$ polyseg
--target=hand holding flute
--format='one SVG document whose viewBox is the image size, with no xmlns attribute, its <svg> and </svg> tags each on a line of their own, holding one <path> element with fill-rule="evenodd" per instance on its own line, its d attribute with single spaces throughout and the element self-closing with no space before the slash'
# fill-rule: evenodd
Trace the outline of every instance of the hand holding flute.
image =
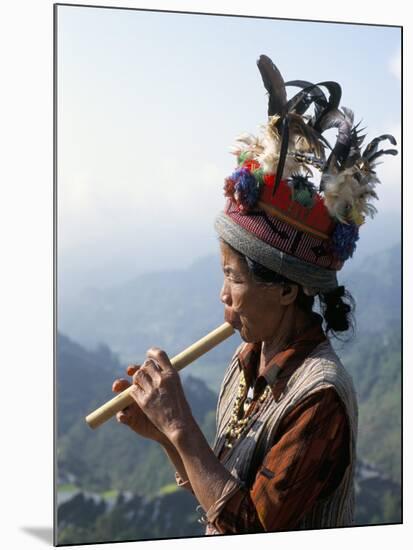
<svg viewBox="0 0 413 550">
<path fill-rule="evenodd" d="M 164 439 L 171 440 L 176 432 L 191 424 L 194 420 L 191 409 L 185 395 L 179 373 L 172 365 L 166 353 L 158 348 L 151 348 L 147 353 L 147 358 L 143 364 L 133 375 L 133 383 L 130 393 L 138 406 L 146 416 L 150 423 L 154 426 L 153 435 L 158 441 Z"/>
<path fill-rule="evenodd" d="M 120 423 L 126 425 L 137 434 L 145 438 L 162 443 L 165 441 L 165 436 L 149 419 L 139 406 L 135 400 L 120 411 L 116 413 L 116 420 Z M 119 394 L 129 388 L 133 382 L 123 378 L 114 380 L 111 390 Z M 129 376 L 133 376 L 138 371 L 139 367 L 138 365 L 131 365 L 127 367 L 126 371 Z"/>
<path fill-rule="evenodd" d="M 165 353 L 156 348 L 149 349 L 147 361 L 133 373 L 133 384 L 129 386 L 127 380 L 114 382 L 113 391 L 122 391 L 118 396 L 101 406 L 86 417 L 86 422 L 94 429 L 110 418 L 135 402 L 143 409 L 146 415 L 155 413 L 149 413 L 149 409 L 154 406 L 154 400 L 161 408 L 170 404 L 169 400 L 177 400 L 174 406 L 174 410 L 177 415 L 188 413 L 188 408 L 177 371 L 194 361 L 202 355 L 226 339 L 234 333 L 234 328 L 228 323 L 223 323 L 222 325 L 170 360 Z M 160 420 L 153 417 L 152 421 L 161 432 L 170 429 L 161 422 L 162 427 L 158 426 Z M 162 415 L 167 424 L 166 416 L 172 414 L 171 410 L 166 410 Z M 151 428 L 150 434 L 156 435 Z M 122 417 L 117 417 L 120 422 Z M 171 425 L 171 418 L 168 419 Z"/>
</svg>

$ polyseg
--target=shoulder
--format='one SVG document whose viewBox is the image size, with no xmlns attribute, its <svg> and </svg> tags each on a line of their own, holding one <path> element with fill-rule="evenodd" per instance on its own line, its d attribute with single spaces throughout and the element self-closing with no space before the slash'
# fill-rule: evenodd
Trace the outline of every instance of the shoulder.
<svg viewBox="0 0 413 550">
<path fill-rule="evenodd" d="M 336 407 L 341 408 L 351 420 L 352 425 L 357 426 L 358 410 L 356 390 L 350 373 L 346 370 L 328 339 L 317 346 L 294 373 L 288 383 L 290 393 L 294 407 L 299 404 L 304 405 L 319 402 L 323 404 L 323 408 Z"/>
<path fill-rule="evenodd" d="M 349 390 L 354 391 L 354 386 L 352 378 L 350 374 L 346 369 L 331 344 L 330 340 L 327 338 L 313 349 L 313 350 L 303 362 L 301 366 L 297 369 L 296 376 L 293 380 L 303 379 L 312 380 L 315 385 L 333 385 L 346 386 Z"/>
</svg>

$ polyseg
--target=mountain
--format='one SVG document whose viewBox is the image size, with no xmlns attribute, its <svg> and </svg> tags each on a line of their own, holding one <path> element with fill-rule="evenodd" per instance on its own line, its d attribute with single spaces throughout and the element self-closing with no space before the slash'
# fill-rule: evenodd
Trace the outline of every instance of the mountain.
<svg viewBox="0 0 413 550">
<path fill-rule="evenodd" d="M 151 499 L 135 493 L 119 493 L 113 506 L 109 506 L 106 500 L 95 495 L 90 495 L 79 492 L 59 507 L 58 514 L 58 545 L 130 541 L 197 536 L 203 536 L 204 527 L 197 521 L 196 502 L 193 496 L 184 490 L 178 490 Z"/>
<path fill-rule="evenodd" d="M 148 347 L 155 345 L 162 347 L 172 356 L 222 322 L 222 308 L 218 298 L 222 277 L 218 257 L 209 257 L 195 262 L 189 269 L 143 275 L 122 285 L 107 289 L 86 291 L 80 300 L 63 309 L 59 318 L 59 325 L 67 328 L 71 338 L 74 334 L 82 345 L 91 348 L 98 345 L 98 350 L 84 361 L 95 361 L 91 377 L 106 377 L 104 387 L 95 379 L 96 391 L 91 395 L 103 397 L 92 402 L 94 408 L 103 400 L 111 397 L 110 388 L 114 374 L 109 377 L 104 373 L 117 371 L 116 377 L 123 376 L 122 363 L 142 360 Z M 347 343 L 332 339 L 334 347 L 356 382 L 360 405 L 360 447 L 365 457 L 386 471 L 396 480 L 401 480 L 400 452 L 393 452 L 401 443 L 401 245 L 396 245 L 364 258 L 351 270 L 351 261 L 339 278 L 354 295 L 356 302 L 356 329 L 354 337 Z M 180 372 L 184 381 L 193 375 L 204 382 L 211 391 L 218 392 L 225 368 L 240 340 L 237 334 Z M 59 426 L 69 422 L 73 410 L 87 414 L 78 401 L 89 383 L 87 379 L 79 389 L 78 382 L 81 372 L 85 372 L 83 364 L 73 360 L 73 368 L 78 370 L 78 374 L 65 382 L 66 371 L 62 371 L 62 384 L 69 384 L 66 392 L 58 384 L 58 398 L 68 405 L 59 419 Z M 61 357 L 65 356 L 65 340 L 63 336 L 59 343 Z M 385 446 L 377 442 L 389 441 Z"/>
<path fill-rule="evenodd" d="M 402 295 L 401 280 L 402 276 L 401 267 L 401 245 L 397 244 L 385 250 L 367 256 L 352 269 L 347 269 L 339 279 L 352 292 L 356 300 L 356 313 L 357 327 L 359 331 L 376 332 L 381 331 L 395 324 L 401 327 L 401 311 Z"/>
<path fill-rule="evenodd" d="M 78 492 L 60 506 L 58 512 L 58 541 L 60 545 L 119 541 L 130 541 L 160 538 L 202 536 L 205 528 L 197 521 L 199 514 L 196 510 L 197 502 L 191 494 L 183 489 L 169 487 L 151 499 L 131 492 L 119 492 L 112 501 L 101 495 Z M 388 479 L 369 464 L 359 460 L 356 471 L 356 510 L 355 525 L 388 524 L 400 522 L 400 511 L 401 505 L 400 486 Z"/>
<path fill-rule="evenodd" d="M 92 353 L 88 353 L 82 346 L 65 336 L 58 333 L 57 342 L 57 376 L 56 381 L 58 420 L 57 424 L 59 436 L 66 433 L 71 427 L 89 412 L 89 407 L 96 407 L 100 405 L 100 401 L 103 397 L 110 398 L 111 384 L 115 378 L 123 376 L 124 370 L 115 354 L 113 354 L 107 346 L 101 344 Z"/>
<path fill-rule="evenodd" d="M 168 514 L 169 507 L 180 506 L 188 515 L 183 518 L 183 524 L 188 526 L 188 536 L 199 528 L 195 521 L 194 512 L 196 502 L 191 494 L 177 488 L 172 467 L 159 445 L 136 435 L 113 419 L 96 430 L 91 430 L 84 421 L 84 416 L 104 400 L 111 397 L 110 389 L 113 379 L 122 375 L 123 367 L 109 349 L 100 347 L 94 352 L 86 350 L 63 335 L 58 335 L 57 377 L 59 397 L 57 410 L 60 429 L 57 445 L 58 468 L 59 532 L 65 542 L 104 540 L 135 540 L 148 537 L 148 526 L 130 525 L 127 520 L 135 508 L 158 506 Z M 400 521 L 401 488 L 394 472 L 400 471 L 400 415 L 400 389 L 395 375 L 400 367 L 400 340 L 389 338 L 382 346 L 380 341 L 374 348 L 366 344 L 360 364 L 353 375 L 356 383 L 364 377 L 365 381 L 358 390 L 361 400 L 357 479 L 357 524 L 394 523 Z M 194 415 L 210 444 L 215 434 L 215 413 L 217 396 L 201 380 L 189 375 L 182 382 Z M 135 494 L 133 503 L 129 505 L 123 503 L 118 510 L 113 510 L 106 503 L 108 494 Z M 166 537 L 177 528 L 171 519 L 170 528 L 158 536 Z M 169 504 L 153 504 L 154 499 L 162 500 L 168 494 Z M 369 364 L 374 365 L 374 371 L 362 367 Z M 177 500 L 173 496 L 178 489 Z M 357 377 L 358 369 L 363 376 Z M 103 358 L 104 368 L 100 365 Z"/>
<path fill-rule="evenodd" d="M 383 331 L 366 333 L 346 348 L 341 354 L 343 363 L 352 375 L 358 396 L 359 409 L 358 453 L 395 481 L 401 484 L 401 420 L 402 416 L 401 397 L 401 335 L 399 323 L 388 327 Z"/>
<path fill-rule="evenodd" d="M 70 337 L 59 333 L 57 343 L 57 397 L 58 437 L 57 446 L 59 495 L 68 495 L 67 504 L 80 492 L 84 493 L 82 503 L 79 496 L 74 507 L 59 505 L 60 518 L 65 518 L 59 527 L 64 541 L 135 540 L 147 537 L 151 523 L 145 519 L 145 528 L 131 527 L 126 518 L 132 517 L 136 506 L 148 509 L 149 516 L 178 505 L 187 511 L 183 522 L 190 534 L 199 528 L 194 518 L 194 498 L 180 489 L 177 493 L 173 470 L 165 454 L 157 444 L 140 438 L 113 419 L 94 432 L 85 423 L 83 416 L 113 396 L 111 389 L 113 379 L 125 376 L 125 364 L 144 357 L 145 351 L 151 345 L 163 346 L 172 356 L 222 322 L 222 309 L 218 299 L 221 277 L 218 258 L 212 257 L 195 263 L 190 269 L 145 275 L 111 289 L 89 290 L 59 315 L 59 328 L 66 327 Z M 400 246 L 394 246 L 361 261 L 354 269 L 344 270 L 339 279 L 352 291 L 357 303 L 355 336 L 348 342 L 332 341 L 345 366 L 352 375 L 358 396 L 360 411 L 359 419 L 357 493 L 357 524 L 392 523 L 400 521 L 401 497 L 401 279 Z M 217 393 L 227 364 L 240 339 L 234 336 L 181 372 L 183 386 L 195 416 L 209 442 L 214 437 Z M 99 505 L 99 498 L 90 502 L 87 491 L 96 495 L 117 494 L 133 494 L 137 501 L 128 506 L 129 498 L 111 507 Z M 76 515 L 76 507 L 90 511 L 88 527 L 82 526 Z M 173 526 L 174 520 L 168 518 L 168 525 Z M 79 336 L 79 343 L 74 341 L 74 334 Z"/>
<path fill-rule="evenodd" d="M 143 359 L 148 348 L 155 345 L 166 350 L 171 357 L 184 349 L 223 322 L 223 309 L 219 299 L 221 279 L 218 257 L 207 257 L 193 264 L 191 268 L 186 270 L 145 274 L 114 288 L 85 290 L 78 300 L 61 306 L 59 316 L 59 330 L 85 346 L 92 348 L 101 342 L 107 343 L 116 354 L 125 362 L 138 362 Z M 213 349 L 207 357 L 213 361 L 219 356 L 227 362 L 234 350 L 234 343 L 223 343 L 218 355 Z"/>
<path fill-rule="evenodd" d="M 174 474 L 158 444 L 139 437 L 128 428 L 111 419 L 97 430 L 93 430 L 86 424 L 84 417 L 95 408 L 114 396 L 110 389 L 115 378 L 125 377 L 125 369 L 107 348 L 101 347 L 94 352 L 88 351 L 59 333 L 57 343 L 57 410 L 58 440 L 57 444 L 58 474 L 60 478 L 70 479 L 69 473 L 79 486 L 92 491 L 113 489 L 124 490 L 133 490 L 148 495 L 153 495 L 164 485 L 175 481 Z M 185 392 L 195 418 L 204 431 L 208 440 L 214 435 L 210 411 L 215 409 L 217 397 L 201 380 L 189 375 L 183 382 Z"/>
<path fill-rule="evenodd" d="M 90 350 L 101 343 L 107 344 L 124 362 L 142 362 L 148 347 L 155 346 L 163 348 L 172 357 L 223 322 L 223 307 L 219 299 L 222 277 L 218 256 L 210 256 L 197 261 L 189 269 L 145 274 L 123 284 L 110 288 L 85 290 L 79 298 L 68 303 L 62 302 L 59 310 L 58 329 Z M 352 270 L 350 262 L 338 279 L 352 292 L 357 302 L 356 315 L 358 332 L 381 332 L 386 327 L 400 322 L 401 292 L 401 263 L 400 243 L 385 250 L 366 257 Z M 238 333 L 207 354 L 189 367 L 191 372 L 196 372 L 214 391 L 218 391 L 221 378 L 227 364 L 240 341 Z"/>
</svg>

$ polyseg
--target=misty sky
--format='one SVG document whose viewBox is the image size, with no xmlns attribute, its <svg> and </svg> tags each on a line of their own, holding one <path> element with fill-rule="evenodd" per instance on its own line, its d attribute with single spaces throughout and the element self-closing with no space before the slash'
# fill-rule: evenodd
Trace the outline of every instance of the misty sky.
<svg viewBox="0 0 413 550">
<path fill-rule="evenodd" d="M 189 265 L 193 260 L 218 249 L 212 221 L 224 202 L 222 191 L 223 179 L 233 171 L 236 159 L 228 151 L 241 132 L 257 133 L 266 119 L 267 97 L 255 62 L 264 52 L 277 64 L 285 80 L 300 79 L 313 81 L 334 80 L 341 84 L 343 91 L 341 104 L 355 111 L 355 121 L 367 127 L 366 143 L 380 134 L 392 133 L 400 145 L 400 30 L 395 28 L 198 15 L 158 13 L 124 10 L 61 6 L 58 10 L 58 262 L 59 292 L 68 293 L 84 287 L 116 284 L 142 272 Z M 382 183 L 379 189 L 378 216 L 360 231 L 370 235 L 384 232 L 384 221 L 394 229 L 400 227 L 400 156 L 383 158 L 384 162 L 377 170 Z M 335 131 L 327 137 L 334 143 Z"/>
</svg>

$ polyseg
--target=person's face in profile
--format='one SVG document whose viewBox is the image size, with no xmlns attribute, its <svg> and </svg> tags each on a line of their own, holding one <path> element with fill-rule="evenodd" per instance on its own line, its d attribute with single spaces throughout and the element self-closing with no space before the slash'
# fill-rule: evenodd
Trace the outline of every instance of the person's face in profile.
<svg viewBox="0 0 413 550">
<path fill-rule="evenodd" d="M 224 280 L 220 295 L 221 300 L 225 307 L 224 317 L 226 321 L 233 325 L 245 342 L 255 342 L 268 341 L 272 339 L 282 320 L 285 306 L 283 296 L 283 285 L 263 285 L 256 282 L 252 277 L 245 261 L 225 243 L 221 241 L 221 263 L 224 276 Z"/>
</svg>

